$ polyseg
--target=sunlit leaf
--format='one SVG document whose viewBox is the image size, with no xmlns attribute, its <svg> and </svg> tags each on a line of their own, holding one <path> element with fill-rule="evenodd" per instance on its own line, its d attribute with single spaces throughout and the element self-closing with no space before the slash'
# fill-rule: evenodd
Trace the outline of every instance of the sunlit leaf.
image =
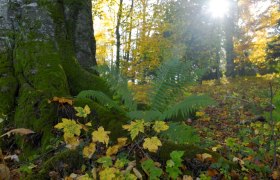
<svg viewBox="0 0 280 180">
<path fill-rule="evenodd" d="M 125 125 L 121 126 L 124 127 L 122 128 L 129 131 L 132 139 L 133 140 L 139 133 L 140 132 L 144 133 L 144 130 L 145 124 L 144 120 L 135 120 L 137 121 L 132 121 L 130 125 Z"/>
<path fill-rule="evenodd" d="M 98 142 L 106 144 L 106 146 L 107 146 L 109 142 L 109 138 L 108 134 L 110 134 L 110 131 L 105 131 L 103 127 L 99 127 L 98 130 L 93 132 L 92 135 L 92 141 L 94 142 Z"/>
<path fill-rule="evenodd" d="M 83 150 L 83 156 L 90 159 L 95 152 L 96 150 L 96 144 L 92 143 L 88 146 L 85 146 Z"/>
<path fill-rule="evenodd" d="M 155 132 L 159 133 L 159 132 L 168 130 L 169 127 L 166 122 L 162 121 L 155 121 L 155 125 L 154 123 L 153 128 L 155 131 Z"/>
<path fill-rule="evenodd" d="M 85 118 L 91 113 L 90 109 L 88 105 L 87 104 L 84 108 L 80 107 L 75 107 L 73 108 L 77 111 L 76 116 Z"/>
<path fill-rule="evenodd" d="M 160 140 L 159 141 L 158 137 L 154 137 L 150 138 L 146 138 L 144 139 L 143 148 L 146 149 L 147 149 L 151 152 L 157 152 L 159 146 L 162 146 L 162 144 Z"/>
</svg>

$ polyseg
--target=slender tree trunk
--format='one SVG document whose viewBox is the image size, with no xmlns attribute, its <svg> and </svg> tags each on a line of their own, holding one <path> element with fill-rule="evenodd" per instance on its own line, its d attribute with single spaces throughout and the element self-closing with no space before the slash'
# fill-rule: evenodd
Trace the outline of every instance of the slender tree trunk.
<svg viewBox="0 0 280 180">
<path fill-rule="evenodd" d="M 119 72 L 120 64 L 120 48 L 121 44 L 120 39 L 121 41 L 120 29 L 122 14 L 123 4 L 123 0 L 120 0 L 119 5 L 119 7 L 117 17 L 116 35 L 117 48 L 116 57 L 116 67 Z"/>
<path fill-rule="evenodd" d="M 129 27 L 128 31 L 129 31 L 127 46 L 126 55 L 126 59 L 128 63 L 130 58 L 131 43 L 132 37 L 132 33 L 133 17 L 134 1 L 135 0 L 132 0 L 131 3 L 130 11 L 130 15 L 128 16 L 130 16 Z"/>
<path fill-rule="evenodd" d="M 234 76 L 235 67 L 234 62 L 234 56 L 235 58 L 234 51 L 234 39 L 233 41 L 235 30 L 235 18 L 236 2 L 235 2 L 232 0 L 230 2 L 230 8 L 228 16 L 225 21 L 225 41 L 226 59 L 226 75 L 230 77 Z"/>
</svg>

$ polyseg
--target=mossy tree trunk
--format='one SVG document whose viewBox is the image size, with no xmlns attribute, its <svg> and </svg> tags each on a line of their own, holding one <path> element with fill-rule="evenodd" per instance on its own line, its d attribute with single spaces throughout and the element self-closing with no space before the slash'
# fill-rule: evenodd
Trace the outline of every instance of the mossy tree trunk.
<svg viewBox="0 0 280 180">
<path fill-rule="evenodd" d="M 108 91 L 107 87 L 103 81 L 98 77 L 89 72 L 91 67 L 96 65 L 95 56 L 95 43 L 93 37 L 91 6 L 91 0 L 0 0 L 0 116 L 7 117 L 6 123 L 14 124 L 17 127 L 33 129 L 43 146 L 47 143 L 53 124 L 56 119 L 56 110 L 53 105 L 48 103 L 48 100 L 54 96 L 75 96 L 80 90 L 92 89 Z"/>
</svg>

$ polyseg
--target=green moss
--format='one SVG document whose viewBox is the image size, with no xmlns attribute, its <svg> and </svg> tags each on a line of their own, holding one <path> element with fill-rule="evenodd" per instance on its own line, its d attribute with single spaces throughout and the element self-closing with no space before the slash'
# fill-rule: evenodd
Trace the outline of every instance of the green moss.
<svg viewBox="0 0 280 180">
<path fill-rule="evenodd" d="M 69 175 L 70 174 L 75 170 L 80 169 L 81 165 L 82 167 L 83 159 L 81 155 L 80 156 L 78 150 L 72 151 L 74 150 L 67 150 L 60 152 L 49 159 L 45 162 L 44 163 L 39 172 L 37 173 L 35 173 L 24 179 L 30 180 L 34 180 L 49 179 L 49 172 L 54 171 L 61 172 L 62 170 L 65 174 L 66 171 Z M 63 165 L 68 165 L 66 166 L 61 166 Z"/>
<path fill-rule="evenodd" d="M 78 63 L 75 57 L 75 53 L 74 49 L 71 29 L 74 27 L 68 27 L 74 22 L 66 22 L 64 17 L 63 4 L 55 3 L 57 4 L 51 3 L 48 7 L 54 21 L 57 26 L 56 27 L 55 36 L 56 34 L 56 40 L 59 48 L 59 52 L 63 67 L 67 76 L 67 77 L 72 95 L 77 95 L 80 91 L 93 89 L 102 91 L 109 94 L 110 91 L 105 81 L 99 77 L 84 70 Z M 64 31 L 66 26 L 68 31 Z"/>
<path fill-rule="evenodd" d="M 65 96 L 69 94 L 66 76 L 62 67 L 60 64 L 60 58 L 52 42 L 37 42 L 30 40 L 32 41 L 17 43 L 17 46 L 15 50 L 15 73 L 19 80 L 20 86 L 17 103 L 17 107 L 15 113 L 15 123 L 18 127 L 22 127 L 31 129 L 37 133 L 42 135 L 42 139 L 41 144 L 44 149 L 47 144 L 51 134 L 51 129 L 56 116 L 56 111 L 52 104 L 49 104 L 47 100 L 55 96 Z M 34 145 L 41 145 L 37 142 L 29 143 L 22 141 L 22 146 L 33 144 Z"/>
<path fill-rule="evenodd" d="M 6 123 L 7 124 L 13 117 L 13 111 L 15 104 L 15 96 L 17 92 L 17 88 L 18 86 L 16 78 L 14 77 L 12 63 L 11 53 L 9 51 L 0 53 L 0 118 L 6 119 L 10 120 L 0 123 L 0 134 L 3 134 L 2 130 Z M 1 138 L 0 140 L 0 145 L 1 143 Z"/>
<path fill-rule="evenodd" d="M 0 53 L 0 100 L 1 98 L 0 105 L 0 116 L 1 118 L 2 114 L 6 115 L 10 114 L 14 106 L 14 102 L 15 98 L 14 97 L 16 93 L 17 87 L 17 82 L 13 74 L 12 61 L 11 57 L 10 57 L 8 52 L 4 52 L 6 53 Z"/>
<path fill-rule="evenodd" d="M 98 126 L 103 126 L 105 130 L 110 131 L 111 131 L 110 137 L 113 141 L 120 137 L 127 136 L 127 132 L 123 130 L 122 125 L 126 124 L 128 122 L 128 118 L 123 113 L 118 111 L 114 109 L 109 109 L 96 103 L 89 99 L 83 98 L 84 99 L 78 98 L 80 99 L 75 99 L 74 104 L 74 106 L 79 107 L 83 107 L 87 104 L 91 109 L 91 110 L 95 111 L 97 115 L 98 116 L 93 119 L 97 119 L 92 123 Z"/>
</svg>

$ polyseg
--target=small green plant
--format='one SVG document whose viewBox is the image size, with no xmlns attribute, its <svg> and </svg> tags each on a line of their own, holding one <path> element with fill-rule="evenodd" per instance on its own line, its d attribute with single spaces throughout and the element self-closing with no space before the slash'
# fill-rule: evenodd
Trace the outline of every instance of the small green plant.
<svg viewBox="0 0 280 180">
<path fill-rule="evenodd" d="M 169 175 L 169 177 L 173 179 L 178 179 L 176 178 L 183 173 L 181 171 L 180 168 L 182 165 L 182 160 L 183 162 L 182 158 L 184 154 L 184 151 L 173 151 L 170 155 L 171 159 L 166 162 L 166 171 Z"/>
</svg>

